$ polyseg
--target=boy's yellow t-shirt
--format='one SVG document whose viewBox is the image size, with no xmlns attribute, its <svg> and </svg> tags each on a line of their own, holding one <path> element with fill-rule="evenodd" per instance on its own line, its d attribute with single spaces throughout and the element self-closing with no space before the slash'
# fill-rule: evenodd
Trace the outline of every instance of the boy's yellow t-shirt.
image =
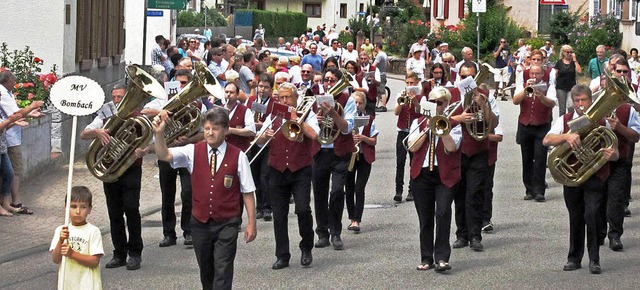
<svg viewBox="0 0 640 290">
<path fill-rule="evenodd" d="M 59 267 L 58 274 L 58 289 L 102 289 L 100 266 L 91 268 L 81 265 L 73 259 L 67 258 L 65 268 L 64 287 L 60 283 L 62 271 L 62 267 Z M 88 222 L 87 224 L 80 226 L 69 225 L 69 238 L 68 242 L 71 246 L 73 250 L 79 253 L 87 255 L 92 255 L 104 254 L 102 239 L 100 229 Z M 55 249 L 58 243 L 62 226 L 59 226 L 56 230 L 49 250 L 51 251 Z"/>
</svg>

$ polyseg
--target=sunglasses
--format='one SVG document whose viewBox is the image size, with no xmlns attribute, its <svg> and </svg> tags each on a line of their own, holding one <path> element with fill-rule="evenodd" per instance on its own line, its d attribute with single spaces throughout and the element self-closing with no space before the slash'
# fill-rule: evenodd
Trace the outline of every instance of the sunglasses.
<svg viewBox="0 0 640 290">
<path fill-rule="evenodd" d="M 311 71 L 307 70 L 302 70 L 301 73 L 311 73 Z"/>
<path fill-rule="evenodd" d="M 625 74 L 626 74 L 630 71 L 628 70 L 620 70 L 616 69 L 615 71 L 618 73 Z"/>
<path fill-rule="evenodd" d="M 324 81 L 326 83 L 336 83 L 337 81 L 337 79 L 327 78 L 325 78 Z"/>
<path fill-rule="evenodd" d="M 500 41 L 500 43 L 506 43 L 506 41 Z"/>
<path fill-rule="evenodd" d="M 185 85 L 189 82 L 187 81 L 180 81 L 180 84 Z"/>
<path fill-rule="evenodd" d="M 564 53 L 571 54 L 574 52 L 572 51 L 567 51 Z"/>
<path fill-rule="evenodd" d="M 189 41 L 189 43 L 195 43 L 197 41 Z"/>
</svg>

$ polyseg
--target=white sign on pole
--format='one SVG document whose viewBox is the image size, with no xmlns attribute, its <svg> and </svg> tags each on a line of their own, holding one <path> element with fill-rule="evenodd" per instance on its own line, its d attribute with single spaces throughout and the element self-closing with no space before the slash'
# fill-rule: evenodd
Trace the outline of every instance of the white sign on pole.
<svg viewBox="0 0 640 290">
<path fill-rule="evenodd" d="M 472 12 L 475 13 L 485 13 L 486 11 L 486 0 L 472 0 Z"/>
<path fill-rule="evenodd" d="M 100 109 L 103 104 L 105 97 L 105 93 L 97 82 L 82 76 L 69 76 L 58 80 L 51 89 L 51 101 L 53 105 L 63 113 L 74 116 L 82 116 L 94 113 Z"/>
</svg>

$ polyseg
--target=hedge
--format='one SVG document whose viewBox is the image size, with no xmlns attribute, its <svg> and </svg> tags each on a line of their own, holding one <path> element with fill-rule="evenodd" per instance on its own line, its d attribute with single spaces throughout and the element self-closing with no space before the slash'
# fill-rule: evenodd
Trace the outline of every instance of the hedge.
<svg viewBox="0 0 640 290">
<path fill-rule="evenodd" d="M 253 23 L 252 21 L 253 31 L 257 29 L 259 24 L 261 24 L 265 30 L 266 37 L 295 36 L 302 34 L 307 28 L 307 14 L 296 12 L 275 12 L 252 9 L 238 9 L 236 13 L 253 13 Z"/>
</svg>

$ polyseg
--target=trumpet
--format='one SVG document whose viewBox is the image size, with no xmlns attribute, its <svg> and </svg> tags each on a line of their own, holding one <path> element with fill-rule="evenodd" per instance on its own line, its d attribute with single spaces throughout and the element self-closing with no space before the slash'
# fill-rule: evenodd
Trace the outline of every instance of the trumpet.
<svg viewBox="0 0 640 290">
<path fill-rule="evenodd" d="M 298 142 L 302 142 L 304 137 L 303 132 L 302 125 L 311 111 L 316 100 L 315 96 L 305 96 L 300 104 L 296 109 L 297 112 L 302 112 L 300 117 L 297 122 L 289 120 L 285 123 L 283 129 L 283 133 L 286 138 L 291 141 Z"/>
<path fill-rule="evenodd" d="M 544 91 L 548 88 L 547 87 L 546 83 L 542 83 L 538 84 L 533 84 L 526 87 L 525 87 L 524 91 L 526 96 L 529 97 L 535 98 L 535 94 L 540 91 Z"/>
<path fill-rule="evenodd" d="M 406 90 L 402 90 L 400 97 L 399 95 L 397 99 L 397 104 L 401 106 L 407 105 L 411 106 L 411 98 L 408 97 Z"/>
</svg>

